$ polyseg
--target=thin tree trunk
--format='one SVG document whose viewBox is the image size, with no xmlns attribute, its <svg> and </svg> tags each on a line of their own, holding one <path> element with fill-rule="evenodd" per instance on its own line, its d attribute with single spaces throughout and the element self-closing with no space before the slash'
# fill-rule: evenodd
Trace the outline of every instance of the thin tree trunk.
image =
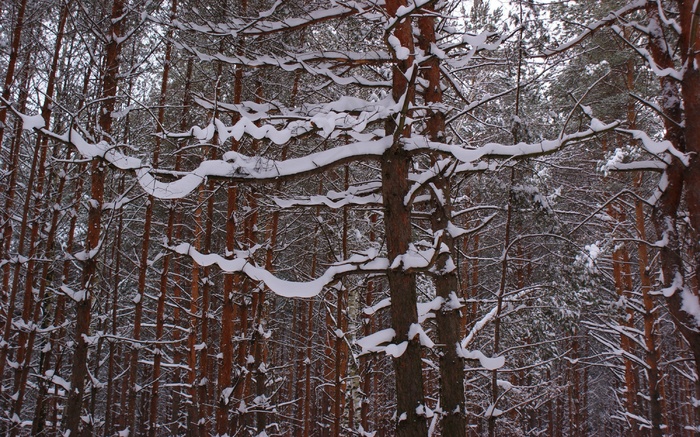
<svg viewBox="0 0 700 437">
<path fill-rule="evenodd" d="M 191 291 L 189 312 L 190 322 L 189 321 L 188 346 L 188 369 L 187 382 L 190 399 L 188 410 L 187 428 L 189 434 L 194 435 L 198 434 L 200 407 L 198 400 L 197 379 L 197 334 L 200 316 L 200 266 L 193 260 L 190 287 Z M 206 186 L 200 186 L 197 204 L 194 214 L 194 247 L 199 251 L 201 250 L 203 230 L 203 205 L 206 200 L 207 194 Z"/>
<path fill-rule="evenodd" d="M 362 430 L 366 432 L 371 432 L 370 426 L 371 416 L 370 405 L 372 404 L 373 384 L 373 355 L 366 354 L 360 357 L 362 397 L 360 412 Z M 369 308 L 373 305 L 375 286 L 375 281 L 371 276 L 367 282 L 367 286 L 365 296 L 365 306 Z M 363 333 L 364 337 L 371 335 L 375 330 L 375 324 L 372 317 L 363 313 Z M 377 221 L 377 213 L 371 213 L 369 221 L 369 240 L 370 246 L 376 242 L 375 225 Z"/>
<path fill-rule="evenodd" d="M 222 322 L 220 341 L 220 348 L 222 359 L 219 367 L 218 384 L 219 397 L 217 401 L 216 426 L 218 436 L 227 435 L 229 428 L 229 404 L 237 382 L 232 385 L 233 359 L 233 342 L 234 302 L 233 295 L 235 287 L 241 282 L 232 274 L 224 275 Z M 237 191 L 236 184 L 230 183 L 227 192 L 228 197 L 227 202 L 228 208 L 226 222 L 226 250 L 227 254 L 233 254 L 235 247 L 236 227 Z"/>
<path fill-rule="evenodd" d="M 32 329 L 29 333 L 21 332 L 18 341 L 19 349 L 17 361 L 21 365 L 17 370 L 14 387 L 15 401 L 10 416 L 21 413 L 36 332 Z M 45 126 L 49 126 L 51 116 L 56 77 L 65 25 L 68 14 L 68 5 L 65 5 L 61 10 L 51 66 L 41 113 Z M 44 262 L 36 305 L 31 302 L 32 290 L 34 255 L 30 255 L 32 267 L 28 266 L 25 281 L 25 305 L 23 309 L 23 319 L 26 325 L 37 326 L 41 314 L 41 305 L 46 291 L 49 266 L 49 262 Z M 40 136 L 37 140 L 36 147 L 39 152 L 39 173 L 37 177 L 37 199 L 35 204 L 33 217 L 37 218 L 33 224 L 30 240 L 31 251 L 36 252 L 35 246 L 40 226 L 39 219 L 41 207 L 47 203 L 42 199 L 46 165 L 46 152 L 48 148 L 48 137 Z M 47 236 L 45 240 L 46 248 L 45 260 L 49 260 L 53 257 L 54 241 L 59 214 L 58 210 L 54 208 Z M 59 204 L 66 181 L 65 177 L 60 179 L 56 204 Z M 19 430 L 14 426 L 12 436 Z M 28 319 L 32 313 L 31 321 Z M 27 195 L 27 200 L 32 196 Z"/>
<path fill-rule="evenodd" d="M 636 391 L 637 392 L 634 375 L 635 370 L 630 355 L 634 354 L 631 341 L 628 336 L 629 330 L 634 328 L 634 322 L 632 309 L 628 305 L 625 309 L 624 315 L 620 317 L 619 324 L 626 331 L 620 334 L 620 349 L 626 353 L 622 358 L 624 366 L 625 392 L 625 412 L 631 415 L 630 417 L 638 417 L 635 404 Z M 615 287 L 617 294 L 620 299 L 628 299 L 631 291 L 628 287 L 629 283 L 625 270 L 625 266 L 628 262 L 629 258 L 624 247 L 620 246 L 615 249 L 612 254 L 613 272 Z M 619 221 L 624 221 L 624 215 L 610 206 L 608 209 L 610 216 L 615 218 Z M 628 429 L 628 433 L 632 434 L 636 428 L 636 424 L 633 422 L 632 426 Z"/>
<path fill-rule="evenodd" d="M 65 253 L 71 254 L 74 249 L 74 241 L 78 217 L 77 210 L 80 204 L 83 193 L 84 177 L 78 177 L 74 190 L 72 214 L 69 223 Z M 37 398 L 32 430 L 33 435 L 40 434 L 44 428 L 49 408 L 46 400 L 47 386 L 41 382 Z M 50 345 L 49 349 L 41 358 L 42 374 L 50 369 L 52 359 L 59 343 L 63 338 L 65 331 L 61 328 L 52 332 L 49 341 Z M 54 315 L 53 326 L 61 326 L 65 316 L 65 307 L 67 297 L 63 294 L 57 294 Z M 72 264 L 71 257 L 64 257 L 62 273 L 62 285 L 70 285 L 70 275 Z M 88 69 L 83 78 L 82 91 L 82 96 L 78 103 L 79 108 L 83 105 L 88 91 L 92 70 Z M 62 353 L 59 349 L 54 371 L 55 376 L 61 367 Z M 87 168 L 87 164 L 78 164 L 77 174 L 83 174 Z M 58 396 L 54 395 L 51 403 L 55 412 Z M 52 420 L 53 427 L 57 427 L 57 420 Z M 72 155 L 69 151 L 67 156 L 69 162 Z M 67 174 L 69 164 L 67 162 L 65 169 Z"/>
<path fill-rule="evenodd" d="M 189 114 L 192 103 L 191 88 L 194 63 L 191 57 L 187 63 L 185 78 L 185 84 L 183 93 L 182 110 L 180 125 L 180 131 L 186 130 L 189 120 Z M 182 277 L 181 272 L 181 264 L 174 258 L 170 261 L 173 262 L 173 299 L 176 303 L 173 310 L 173 323 L 175 327 L 181 327 L 181 308 L 180 303 Z M 181 434 L 182 424 L 180 420 L 181 410 L 180 412 L 181 398 L 180 388 L 172 391 L 170 426 L 171 434 L 176 435 Z M 173 240 L 177 242 L 180 238 L 182 230 L 181 219 L 182 221 L 182 213 L 179 202 L 173 206 L 170 212 L 174 217 Z M 176 345 L 173 357 L 174 363 L 182 363 L 183 350 L 180 346 L 181 332 L 176 328 L 173 332 L 173 341 Z M 181 383 L 181 370 L 177 367 L 173 373 L 173 380 Z M 175 167 L 176 171 L 180 170 L 182 159 L 182 154 L 178 153 L 176 158 Z M 180 148 L 185 144 L 183 143 Z"/>
<path fill-rule="evenodd" d="M 27 0 L 21 0 L 18 10 L 17 18 L 14 24 L 11 43 L 10 51 L 2 94 L 2 98 L 6 101 L 9 101 L 11 97 L 11 89 L 15 79 L 14 74 L 16 67 L 17 61 L 20 51 L 22 33 L 24 26 L 24 17 L 26 9 Z M 0 153 L 2 150 L 2 144 L 4 137 L 4 131 L 7 119 L 7 107 L 3 102 L 0 106 Z"/>
<path fill-rule="evenodd" d="M 113 434 L 113 425 L 116 421 L 117 413 L 113 406 L 115 394 L 116 357 L 117 351 L 116 338 L 118 335 L 118 309 L 119 287 L 121 279 L 121 244 L 124 225 L 123 214 L 120 214 L 117 223 L 117 228 L 112 250 L 112 259 L 114 263 L 113 271 L 111 276 L 113 286 L 112 290 L 111 313 L 111 334 L 115 338 L 109 341 L 109 354 L 106 399 L 105 415 L 104 436 L 106 437 Z M 118 185 L 120 192 L 123 192 L 125 178 L 121 177 Z"/>
<path fill-rule="evenodd" d="M 334 369 L 333 416 L 332 435 L 336 437 L 340 436 L 345 387 L 344 380 L 346 376 L 346 361 L 347 353 L 345 349 L 345 338 L 346 326 L 344 314 L 346 313 L 344 307 L 348 295 L 346 285 L 342 282 L 339 286 L 337 294 L 334 333 Z M 344 206 L 342 213 L 343 217 L 342 238 L 341 243 L 342 261 L 348 258 L 348 213 L 347 206 Z M 344 188 L 346 191 L 349 187 L 349 169 L 346 165 L 344 168 Z M 351 406 L 350 411 L 355 407 Z"/>
<path fill-rule="evenodd" d="M 37 177 L 37 173 L 44 169 L 37 168 L 40 157 L 39 147 L 35 147 L 30 166 L 30 172 L 26 188 L 25 200 L 22 208 L 20 230 L 17 240 L 17 256 L 13 263 L 14 267 L 11 287 L 5 288 L 3 293 L 5 298 L 9 289 L 9 302 L 2 306 L 6 315 L 1 348 L 0 349 L 0 376 L 4 375 L 5 366 L 12 353 L 10 346 L 10 337 L 13 333 L 13 321 L 20 289 L 23 265 L 27 265 L 26 272 L 33 273 L 34 262 L 32 258 L 35 254 L 35 247 L 36 235 L 30 232 L 34 237 L 29 246 L 29 254 L 25 254 L 26 237 L 29 224 L 34 223 L 33 230 L 36 225 L 36 221 L 30 221 L 29 216 L 35 181 Z M 11 170 L 14 174 L 19 171 L 18 158 L 21 154 L 22 132 L 22 122 L 17 120 L 15 128 L 15 135 L 12 142 L 12 152 L 18 156 L 13 156 L 13 166 Z M 9 207 L 13 203 L 17 182 L 16 177 L 11 177 L 10 197 L 8 199 Z M 27 89 L 30 80 L 29 67 L 23 73 L 20 89 Z M 27 98 L 26 93 L 21 92 L 19 98 L 20 110 L 26 110 Z M 8 255 L 13 237 L 9 234 L 6 244 Z M 26 54 L 26 63 L 30 62 L 30 53 Z M 26 307 L 26 300 L 32 298 L 23 295 Z M 12 232 L 12 226 L 8 227 L 6 231 Z M 25 273 L 24 277 L 31 278 L 31 276 Z M 4 388 L 0 386 L 0 393 Z M 33 218 L 38 218 L 35 214 Z M 9 274 L 7 278 L 9 284 Z"/>
<path fill-rule="evenodd" d="M 161 273 L 159 293 L 156 312 L 156 326 L 154 359 L 149 414 L 149 420 L 148 433 L 150 437 L 155 437 L 157 432 L 160 380 L 162 352 L 160 343 L 162 339 L 164 331 L 165 309 L 170 261 L 170 255 L 165 255 L 163 263 L 163 268 Z M 172 31 L 170 28 L 167 33 L 160 93 L 158 107 L 158 132 L 162 132 L 165 119 L 165 110 L 167 91 L 172 55 Z M 154 197 L 149 195 L 144 226 L 144 236 L 138 286 L 139 295 L 142 300 L 145 289 L 145 278 L 148 265 L 147 261 L 152 212 Z M 168 244 L 172 244 L 172 239 L 175 215 L 171 208 L 168 218 L 168 223 L 166 233 Z M 154 168 L 158 166 L 161 143 L 160 135 L 156 135 L 152 163 Z M 177 0 L 171 0 L 171 8 L 170 12 L 171 20 L 175 18 L 177 11 Z"/>
<path fill-rule="evenodd" d="M 308 299 L 307 304 L 307 312 L 305 317 L 306 339 L 305 350 L 306 348 L 306 356 L 304 361 L 305 367 L 304 382 L 303 437 L 310 437 L 312 426 L 311 407 L 312 396 L 311 383 L 311 369 L 313 361 L 313 339 L 314 325 L 313 321 L 314 299 Z M 313 248 L 310 273 L 311 277 L 316 277 L 317 261 L 318 263 L 317 238 L 318 233 L 317 230 L 314 234 Z M 319 191 L 322 192 L 322 183 L 321 181 Z M 318 207 L 316 213 L 318 216 Z"/>
<path fill-rule="evenodd" d="M 638 245 L 638 265 L 641 284 L 641 289 L 644 308 L 644 336 L 646 348 L 646 357 L 649 392 L 651 432 L 652 437 L 659 437 L 663 436 L 662 427 L 664 422 L 662 400 L 660 392 L 661 384 L 661 372 L 659 368 L 659 353 L 656 343 L 655 325 L 657 320 L 653 298 L 651 294 L 652 289 L 651 279 L 649 275 L 649 262 L 648 251 L 646 243 L 646 234 L 644 214 L 642 201 L 638 200 L 635 203 L 635 211 L 637 235 L 640 241 Z M 641 173 L 637 178 L 637 185 L 641 184 Z"/>
<path fill-rule="evenodd" d="M 501 274 L 499 287 L 496 298 L 496 302 L 497 306 L 494 323 L 494 342 L 493 350 L 494 356 L 498 355 L 500 349 L 501 327 L 501 315 L 504 297 L 507 285 L 507 276 L 509 260 L 508 253 L 511 242 L 511 237 L 512 211 L 514 206 L 512 201 L 513 200 L 512 188 L 509 192 L 504 241 L 503 245 L 504 249 L 501 258 Z M 493 370 L 491 377 L 491 413 L 488 418 L 488 435 L 491 437 L 496 437 L 496 424 L 497 416 L 495 413 L 499 397 L 498 374 L 498 370 Z M 511 188 L 515 178 L 515 168 L 511 167 Z"/>
</svg>

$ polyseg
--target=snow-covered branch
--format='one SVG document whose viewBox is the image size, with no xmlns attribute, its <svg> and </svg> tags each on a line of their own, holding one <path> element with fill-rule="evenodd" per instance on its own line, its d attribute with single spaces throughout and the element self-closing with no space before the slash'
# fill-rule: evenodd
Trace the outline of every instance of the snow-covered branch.
<svg viewBox="0 0 700 437">
<path fill-rule="evenodd" d="M 579 44 L 592 35 L 597 31 L 614 23 L 621 17 L 631 12 L 636 11 L 645 7 L 648 1 L 644 0 L 637 0 L 627 4 L 618 10 L 610 12 L 602 19 L 584 26 L 585 30 L 575 37 L 567 42 L 555 48 L 543 51 L 543 56 L 550 56 L 564 52 Z"/>
<path fill-rule="evenodd" d="M 183 243 L 171 248 L 174 252 L 191 257 L 197 264 L 204 267 L 216 265 L 223 271 L 227 273 L 243 273 L 251 279 L 262 282 L 277 295 L 284 297 L 310 298 L 319 294 L 325 286 L 332 284 L 342 276 L 350 273 L 363 272 L 361 273 L 385 272 L 389 267 L 388 259 L 379 257 L 377 252 L 371 249 L 363 253 L 356 254 L 344 261 L 332 264 L 321 276 L 313 280 L 305 282 L 290 281 L 279 278 L 266 269 L 256 266 L 252 260 L 246 257 L 236 257 L 232 259 L 228 259 L 216 254 L 204 254 L 198 251 L 191 245 L 187 243 Z"/>
</svg>

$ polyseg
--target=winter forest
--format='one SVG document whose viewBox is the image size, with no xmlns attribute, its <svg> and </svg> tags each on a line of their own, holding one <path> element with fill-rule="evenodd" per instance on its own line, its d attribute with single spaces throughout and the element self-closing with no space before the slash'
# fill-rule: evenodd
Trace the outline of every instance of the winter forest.
<svg viewBox="0 0 700 437">
<path fill-rule="evenodd" d="M 0 367 L 0 434 L 10 436 L 403 436 L 697 436 L 700 429 L 700 0 L 0 0 Z"/>
</svg>

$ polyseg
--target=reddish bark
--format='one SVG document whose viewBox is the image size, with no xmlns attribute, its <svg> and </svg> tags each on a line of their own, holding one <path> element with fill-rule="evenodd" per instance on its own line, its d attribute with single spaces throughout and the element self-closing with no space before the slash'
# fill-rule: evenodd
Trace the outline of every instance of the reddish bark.
<svg viewBox="0 0 700 437">
<path fill-rule="evenodd" d="M 71 376 L 71 389 L 68 397 L 64 419 L 64 426 L 74 435 L 79 435 L 87 366 L 88 345 L 86 338 L 89 334 L 91 315 L 92 295 L 97 279 L 97 259 L 93 252 L 99 249 L 101 233 L 101 220 L 106 170 L 105 164 L 98 159 L 94 159 L 91 165 L 91 198 L 88 207 L 87 231 L 84 248 L 86 258 L 83 264 L 81 283 L 83 297 L 76 305 L 76 322 L 74 342 L 75 346 Z M 99 117 L 99 129 L 104 140 L 109 141 L 113 123 L 112 113 L 115 107 L 119 72 L 121 45 L 117 37 L 122 35 L 123 16 L 126 9 L 124 0 L 114 0 L 111 13 L 112 20 L 108 34 L 112 36 L 108 41 L 106 48 L 105 72 L 103 82 L 103 102 Z"/>
<path fill-rule="evenodd" d="M 659 78 L 661 88 L 660 105 L 664 113 L 665 137 L 681 152 L 691 152 L 689 167 L 674 157 L 664 172 L 667 183 L 654 206 L 652 217 L 657 236 L 668 241 L 660 250 L 662 281 L 667 296 L 666 301 L 675 324 L 688 343 L 694 357 L 696 371 L 700 371 L 700 332 L 694 316 L 683 310 L 684 295 L 688 293 L 696 299 L 699 293 L 692 280 L 685 279 L 680 236 L 677 225 L 684 188 L 690 223 L 691 257 L 695 264 L 692 269 L 696 278 L 700 267 L 700 249 L 698 239 L 700 224 L 700 159 L 700 75 L 697 50 L 690 44 L 697 44 L 698 24 L 698 18 L 691 13 L 693 2 L 679 1 L 681 30 L 680 41 L 681 62 L 686 66 L 680 85 L 670 77 Z M 648 46 L 654 60 L 660 68 L 675 68 L 674 61 L 666 47 L 667 43 L 661 31 L 650 34 Z M 652 28 L 661 28 L 661 21 L 656 3 L 647 4 L 647 14 Z M 695 382 L 695 397 L 700 399 L 700 381 Z M 696 415 L 700 416 L 700 408 L 696 408 Z"/>
<path fill-rule="evenodd" d="M 417 308 L 416 279 L 414 273 L 407 271 L 400 265 L 387 271 L 391 302 L 391 325 L 395 332 L 394 343 L 399 344 L 407 342 L 407 348 L 401 356 L 393 359 L 396 379 L 396 396 L 397 408 L 396 435 L 400 437 L 422 437 L 427 435 L 427 422 L 425 416 L 417 414 L 417 409 L 424 405 L 424 397 L 421 354 L 421 346 L 417 336 L 412 339 L 407 338 L 411 325 L 418 323 Z M 406 253 L 412 240 L 411 207 L 404 202 L 410 187 L 408 176 L 412 163 L 411 156 L 404 148 L 400 140 L 409 133 L 409 127 L 403 124 L 402 119 L 387 123 L 387 134 L 394 135 L 394 143 L 384 154 L 381 161 L 382 187 L 386 244 L 389 259 L 393 260 Z M 414 51 L 411 18 L 401 19 L 394 27 L 393 35 L 410 54 L 402 59 L 395 58 L 392 73 L 392 95 L 395 102 L 404 101 L 406 109 L 414 99 L 414 86 L 406 75 L 413 66 L 414 59 L 412 55 Z M 404 0 L 390 0 L 385 3 L 389 17 L 395 17 L 399 7 L 407 5 Z M 398 118 L 410 116 L 406 113 L 400 113 Z"/>
<path fill-rule="evenodd" d="M 12 85 L 15 79 L 14 75 L 20 50 L 22 32 L 24 27 L 24 17 L 26 9 L 27 0 L 21 0 L 19 6 L 16 20 L 14 24 L 12 35 L 12 40 L 3 89 L 2 93 L 2 97 L 5 101 L 9 101 L 11 96 L 11 91 Z M 4 104 L 0 104 L 0 147 L 4 136 L 4 131 L 6 124 L 8 107 Z"/>
<path fill-rule="evenodd" d="M 460 340 L 461 308 L 449 305 L 453 300 L 451 295 L 457 298 L 460 287 L 456 268 L 447 268 L 453 263 L 452 256 L 455 252 L 455 242 L 448 229 L 452 216 L 450 174 L 440 173 L 434 179 L 434 190 L 440 192 L 432 203 L 434 210 L 431 216 L 431 225 L 434 235 L 441 234 L 441 240 L 449 249 L 449 253 L 443 253 L 437 258 L 435 268 L 437 272 L 434 281 L 437 295 L 444 300 L 443 308 L 436 312 L 436 323 L 439 343 L 445 345 L 439 358 L 440 382 L 440 405 L 444 412 L 441 425 L 443 435 L 465 436 L 466 432 L 466 418 L 464 384 L 464 363 L 456 351 Z M 439 58 L 434 55 L 424 62 L 422 75 L 428 81 L 423 95 L 426 105 L 442 103 L 442 94 Z M 434 9 L 428 5 L 425 14 L 418 19 L 418 27 L 419 31 L 418 44 L 425 54 L 431 54 L 432 48 L 436 43 Z M 429 110 L 426 122 L 428 135 L 431 141 L 444 141 L 445 123 L 444 114 L 438 110 Z"/>
</svg>

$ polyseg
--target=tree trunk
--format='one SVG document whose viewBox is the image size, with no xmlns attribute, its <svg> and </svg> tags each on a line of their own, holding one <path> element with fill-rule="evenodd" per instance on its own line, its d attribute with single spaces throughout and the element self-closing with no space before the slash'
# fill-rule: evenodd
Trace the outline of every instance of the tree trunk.
<svg viewBox="0 0 700 437">
<path fill-rule="evenodd" d="M 45 184 L 46 158 L 48 146 L 48 137 L 40 136 L 36 140 L 35 156 L 38 152 L 38 171 L 36 183 L 36 200 L 32 215 L 35 219 L 30 236 L 30 247 L 29 262 L 26 270 L 23 313 L 23 320 L 26 325 L 37 326 L 42 312 L 42 305 L 49 275 L 49 262 L 44 262 L 36 304 L 33 300 L 33 285 L 35 257 L 38 250 L 37 241 L 41 224 L 38 219 L 46 203 L 43 198 L 43 188 Z M 13 393 L 15 400 L 10 417 L 21 414 L 22 407 L 35 339 L 37 331 L 32 329 L 29 333 L 21 331 L 17 342 L 19 346 L 17 360 L 20 365 L 17 369 Z M 54 52 L 41 113 L 45 126 L 49 126 L 61 45 L 68 11 L 68 7 L 64 6 L 61 11 Z M 53 257 L 54 239 L 59 215 L 59 211 L 54 207 L 46 239 L 45 259 L 49 260 Z M 66 179 L 62 177 L 60 181 L 55 204 L 59 205 Z M 25 210 L 28 206 L 28 202 L 31 197 L 27 193 Z M 15 427 L 10 435 L 15 435 L 19 430 Z M 29 186 L 33 185 L 30 178 Z M 28 221 L 26 217 L 23 222 Z"/>
<path fill-rule="evenodd" d="M 404 265 L 400 264 L 387 272 L 391 301 L 391 325 L 395 332 L 394 342 L 398 344 L 407 343 L 406 351 L 399 357 L 393 359 L 395 372 L 397 409 L 396 418 L 396 435 L 400 437 L 423 437 L 427 435 L 427 422 L 425 416 L 417 414 L 417 410 L 424 405 L 424 398 L 421 353 L 421 346 L 418 338 L 409 339 L 408 335 L 412 325 L 418 323 L 417 307 L 416 278 L 414 273 L 404 270 Z M 404 127 L 403 120 L 396 120 L 387 126 L 387 135 L 394 135 L 394 144 L 383 154 L 381 162 L 382 188 L 386 245 L 389 259 L 392 265 L 397 258 L 406 253 L 412 240 L 411 207 L 404 202 L 410 187 L 408 176 L 412 165 L 411 155 L 404 149 L 401 139 L 409 135 L 409 128 Z M 392 95 L 395 102 L 404 99 L 405 107 L 414 100 L 414 86 L 405 75 L 413 66 L 414 59 L 412 55 L 399 60 L 394 52 L 395 59 L 392 74 Z M 395 27 L 393 35 L 409 53 L 414 53 L 411 18 L 402 19 Z M 388 0 L 385 6 L 390 17 L 396 17 L 398 8 L 407 4 L 404 0 Z M 400 113 L 397 117 L 408 117 L 408 113 Z"/>
<path fill-rule="evenodd" d="M 442 419 L 442 436 L 464 436 L 466 432 L 466 418 L 464 384 L 464 363 L 457 353 L 457 348 L 460 341 L 461 321 L 461 305 L 454 305 L 458 298 L 459 284 L 458 271 L 454 264 L 452 255 L 456 252 L 454 240 L 448 229 L 452 220 L 450 171 L 446 169 L 433 178 L 435 195 L 432 204 L 431 225 L 434 236 L 441 235 L 441 241 L 449 248 L 449 252 L 441 254 L 437 259 L 435 269 L 437 273 L 434 279 L 437 296 L 443 299 L 442 308 L 436 312 L 436 321 L 438 341 L 444 348 L 439 356 L 440 384 L 440 406 L 445 413 Z M 424 95 L 425 105 L 442 104 L 442 96 L 440 67 L 438 55 L 433 55 L 423 63 L 422 75 L 427 82 Z M 432 6 L 427 6 L 425 14 L 418 19 L 419 36 L 417 45 L 429 56 L 436 42 L 434 10 Z M 444 114 L 436 109 L 428 109 L 427 132 L 431 141 L 444 141 L 445 125 Z"/>
<path fill-rule="evenodd" d="M 98 158 L 94 158 L 91 167 L 91 197 L 88 210 L 88 218 L 84 252 L 85 256 L 79 293 L 83 295 L 76 305 L 76 324 L 74 340 L 75 348 L 73 356 L 70 391 L 65 412 L 64 425 L 72 435 L 79 435 L 85 383 L 87 372 L 88 344 L 85 340 L 89 333 L 91 317 L 92 293 L 97 281 L 97 260 L 95 252 L 99 249 L 101 232 L 101 217 L 105 179 L 105 164 Z M 108 40 L 106 51 L 105 73 L 103 81 L 103 103 L 99 118 L 99 127 L 104 140 L 108 142 L 112 129 L 112 113 L 115 107 L 119 68 L 119 56 L 121 45 L 117 37 L 122 35 L 122 24 L 125 7 L 125 0 L 114 0 L 111 15 L 112 19 L 108 35 L 115 36 Z"/>
<path fill-rule="evenodd" d="M 700 149 L 700 134 L 698 128 L 700 124 L 700 76 L 697 49 L 690 46 L 697 43 L 698 21 L 689 4 L 681 4 L 681 55 L 686 67 L 681 87 L 670 77 L 659 78 L 662 91 L 659 104 L 664 113 L 665 138 L 680 152 L 691 152 L 690 165 L 686 168 L 681 161 L 673 157 L 664 172 L 666 185 L 656 201 L 652 215 L 657 237 L 669 241 L 660 249 L 662 283 L 669 310 L 676 326 L 687 341 L 694 358 L 696 372 L 700 372 L 700 333 L 698 319 L 683 309 L 685 298 L 698 299 L 698 288 L 692 286 L 692 281 L 686 281 L 677 224 L 680 204 L 685 183 L 686 200 L 691 227 L 691 257 L 696 264 L 692 269 L 697 278 L 700 252 L 697 234 L 700 227 L 700 160 L 698 156 Z M 667 50 L 665 37 L 657 32 L 649 38 L 649 49 L 656 64 L 661 68 L 674 68 L 674 62 Z M 661 21 L 657 5 L 649 1 L 646 10 L 651 27 L 660 27 Z M 700 378 L 695 382 L 695 398 L 700 400 Z M 700 416 L 700 404 L 696 408 L 696 416 Z"/>
<path fill-rule="evenodd" d="M 494 322 L 494 342 L 493 350 L 494 356 L 497 356 L 500 350 L 501 326 L 501 315 L 504 298 L 507 286 L 507 279 L 509 259 L 508 251 L 511 244 L 511 231 L 513 203 L 513 195 L 512 188 L 515 178 L 515 168 L 511 167 L 510 183 L 511 187 L 509 190 L 505 231 L 503 246 L 503 252 L 501 258 L 501 274 L 499 287 L 496 298 L 496 310 Z M 496 424 L 497 416 L 494 415 L 499 398 L 498 373 L 498 369 L 492 370 L 491 381 L 491 414 L 488 418 L 488 433 L 489 437 L 496 437 Z"/>
<path fill-rule="evenodd" d="M 2 94 L 4 100 L 9 101 L 11 97 L 11 88 L 14 81 L 14 72 L 16 68 L 17 61 L 21 44 L 21 38 L 24 25 L 24 17 L 26 9 L 27 0 L 21 0 L 19 5 L 17 18 L 13 28 L 10 51 L 5 78 Z M 7 119 L 7 107 L 3 102 L 0 106 L 0 152 L 4 137 L 4 131 Z"/>
</svg>

